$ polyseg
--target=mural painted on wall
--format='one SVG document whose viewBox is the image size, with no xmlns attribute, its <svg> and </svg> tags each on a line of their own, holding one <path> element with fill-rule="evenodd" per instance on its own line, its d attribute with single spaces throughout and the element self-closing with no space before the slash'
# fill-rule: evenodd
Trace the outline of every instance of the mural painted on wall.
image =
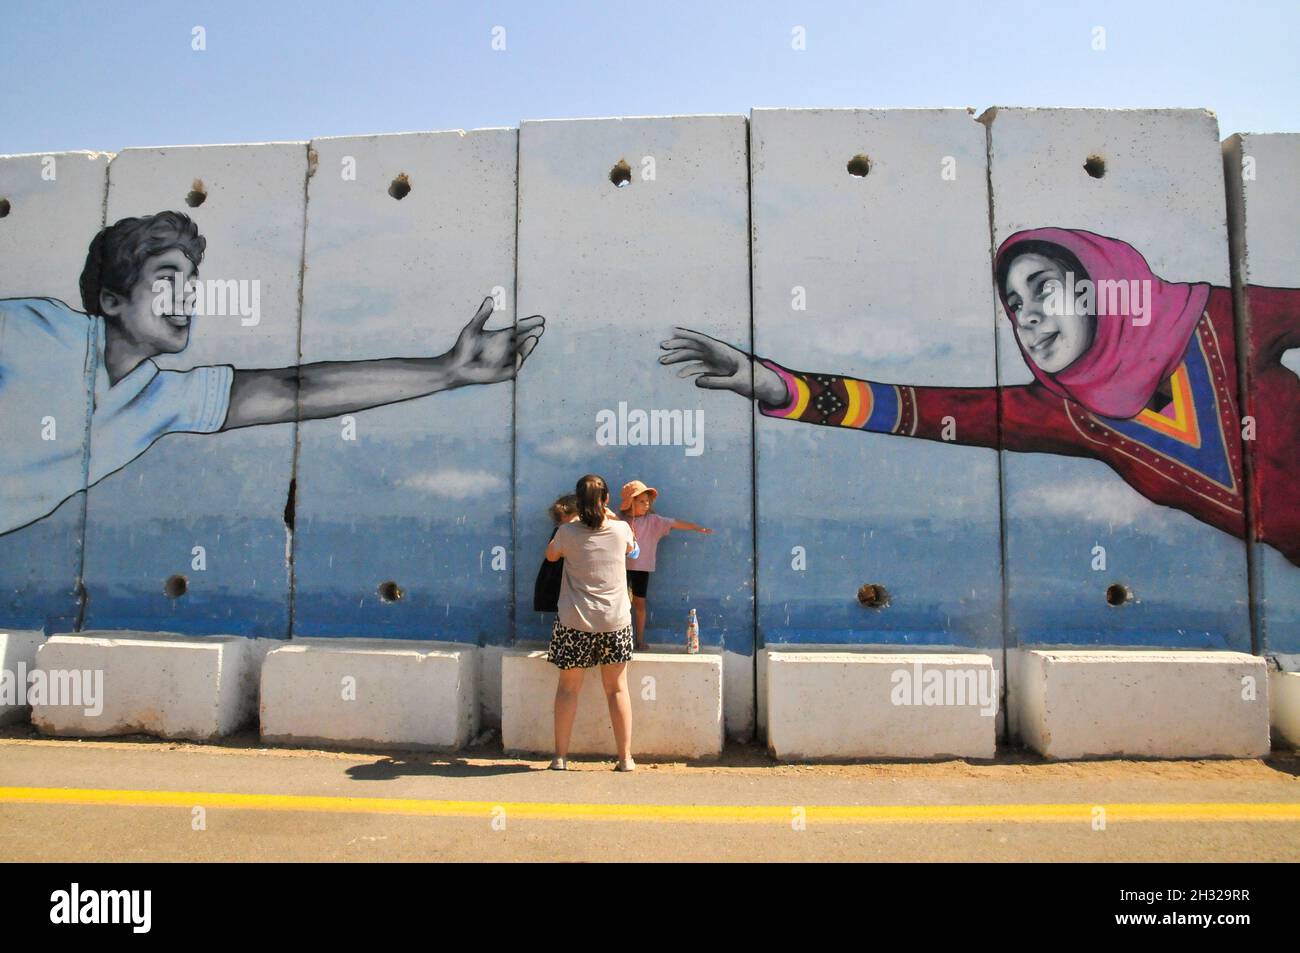
<svg viewBox="0 0 1300 953">
<path fill-rule="evenodd" d="M 152 358 L 185 350 L 195 321 L 199 270 L 207 245 L 195 224 L 184 213 L 165 211 L 149 216 L 123 219 L 99 232 L 92 240 L 80 281 L 83 312 L 53 298 L 13 298 L 0 300 L 3 365 L 0 369 L 0 415 L 12 419 L 31 414 L 65 428 L 69 420 L 84 429 L 87 391 L 93 394 L 90 428 L 92 449 L 87 476 L 82 440 L 56 440 L 57 431 L 28 428 L 29 439 L 6 447 L 0 463 L 0 536 L 38 522 L 70 497 L 139 459 L 156 441 L 170 433 L 214 433 L 267 424 L 333 417 L 475 384 L 491 384 L 512 379 L 540 339 L 546 322 L 540 314 L 521 319 L 511 328 L 488 330 L 494 299 L 488 296 L 445 354 L 430 357 L 326 362 L 275 368 L 236 368 L 230 365 L 199 366 L 187 371 L 161 370 Z"/>
<path fill-rule="evenodd" d="M 683 328 L 663 344 L 662 364 L 686 363 L 681 374 L 705 389 L 728 390 L 754 400 L 765 417 L 1008 450 L 1095 458 L 1107 464 L 1132 487 L 1155 503 L 1178 509 L 1224 532 L 1244 540 L 1246 531 L 1232 290 L 1203 283 L 1168 283 L 1154 274 L 1139 251 L 1121 240 L 1077 229 L 1043 228 L 1016 233 L 1002 243 L 994 260 L 998 294 L 1035 383 L 999 388 L 918 387 L 794 370 L 745 352 L 703 333 Z M 1300 379 L 1280 362 L 1285 349 L 1300 346 L 1300 289 L 1251 287 L 1252 314 L 1263 332 L 1254 339 L 1263 401 L 1300 409 Z M 1293 482 L 1300 477 L 1300 414 L 1290 414 L 1288 428 L 1253 435 L 1261 479 Z M 1300 503 L 1271 515 L 1264 540 L 1300 567 Z"/>
</svg>

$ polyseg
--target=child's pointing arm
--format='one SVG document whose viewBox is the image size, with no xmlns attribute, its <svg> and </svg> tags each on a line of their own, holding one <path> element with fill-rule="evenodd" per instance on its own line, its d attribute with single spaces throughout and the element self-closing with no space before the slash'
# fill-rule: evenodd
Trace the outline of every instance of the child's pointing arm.
<svg viewBox="0 0 1300 953">
<path fill-rule="evenodd" d="M 714 530 L 700 526 L 691 522 L 680 520 L 673 520 L 673 524 L 672 528 L 676 530 L 685 530 L 696 531 L 706 535 L 712 534 Z"/>
</svg>

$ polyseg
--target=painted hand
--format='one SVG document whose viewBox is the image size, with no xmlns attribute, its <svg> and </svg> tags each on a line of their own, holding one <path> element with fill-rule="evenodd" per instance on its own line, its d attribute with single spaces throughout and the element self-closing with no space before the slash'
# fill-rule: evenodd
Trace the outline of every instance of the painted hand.
<svg viewBox="0 0 1300 953">
<path fill-rule="evenodd" d="M 479 384 L 494 383 L 510 379 L 516 374 L 543 334 L 545 320 L 540 314 L 519 319 L 512 328 L 486 330 L 485 326 L 493 310 L 493 297 L 487 297 L 474 316 L 462 330 L 451 352 L 451 373 L 458 384 Z"/>
<path fill-rule="evenodd" d="M 788 397 L 785 385 L 779 376 L 744 352 L 711 336 L 677 326 L 675 337 L 661 343 L 660 347 L 668 352 L 659 358 L 659 362 L 666 365 L 688 362 L 677 374 L 683 378 L 695 377 L 696 386 L 708 389 L 725 389 L 747 398 L 756 398 L 767 404 L 777 406 L 787 403 Z"/>
</svg>

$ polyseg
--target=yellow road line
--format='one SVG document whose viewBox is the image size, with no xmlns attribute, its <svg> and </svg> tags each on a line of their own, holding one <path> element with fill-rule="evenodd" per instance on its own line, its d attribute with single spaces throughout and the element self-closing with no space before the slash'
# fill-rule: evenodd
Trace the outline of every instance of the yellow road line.
<svg viewBox="0 0 1300 953">
<path fill-rule="evenodd" d="M 798 816 L 809 822 L 862 823 L 1093 823 L 1096 809 L 1103 808 L 1106 823 L 1138 821 L 1179 822 L 1300 822 L 1300 803 L 1183 803 L 883 805 L 757 805 L 611 804 L 464 801 L 371 797 L 315 796 L 175 791 L 15 787 L 0 787 L 0 803 L 132 806 L 247 810 L 406 815 L 442 817 L 490 817 L 501 809 L 510 818 L 718 823 L 788 823 Z"/>
</svg>

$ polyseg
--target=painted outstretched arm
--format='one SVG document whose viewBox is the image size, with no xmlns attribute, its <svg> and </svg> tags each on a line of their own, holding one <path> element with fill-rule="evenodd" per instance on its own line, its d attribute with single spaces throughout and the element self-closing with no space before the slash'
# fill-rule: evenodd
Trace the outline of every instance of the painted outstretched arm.
<svg viewBox="0 0 1300 953">
<path fill-rule="evenodd" d="M 1250 312 L 1250 336 L 1266 360 L 1278 361 L 1286 350 L 1300 347 L 1300 289 L 1279 287 L 1249 286 L 1247 290 Z"/>
<path fill-rule="evenodd" d="M 396 358 L 339 362 L 323 362 L 283 368 L 235 370 L 231 386 L 230 405 L 223 430 L 303 419 L 326 418 L 411 399 L 466 385 L 495 383 L 513 378 L 544 332 L 544 317 L 536 315 L 520 319 L 515 327 L 488 331 L 484 327 L 492 312 L 493 299 L 489 296 L 461 332 L 453 348 L 442 355 L 426 358 Z"/>
<path fill-rule="evenodd" d="M 1090 445 L 1078 438 L 1066 410 L 1066 402 L 1037 384 L 976 388 L 937 387 L 888 384 L 831 374 L 816 374 L 791 370 L 766 359 L 759 358 L 702 333 L 678 327 L 674 337 L 660 345 L 667 353 L 660 357 L 661 364 L 687 363 L 678 376 L 695 378 L 698 387 L 731 391 L 756 401 L 763 415 L 802 422 L 920 438 L 955 444 L 1086 457 L 1095 455 Z M 1002 424 L 999 435 L 999 400 Z"/>
<path fill-rule="evenodd" d="M 804 422 L 986 447 L 998 447 L 998 393 L 996 388 L 917 387 L 883 383 L 830 374 L 816 374 L 790 370 L 771 361 L 753 356 L 700 332 L 677 327 L 676 336 L 660 345 L 667 353 L 659 358 L 662 364 L 687 363 L 678 376 L 695 378 L 697 387 L 728 390 L 756 401 L 763 415 Z"/>
</svg>

